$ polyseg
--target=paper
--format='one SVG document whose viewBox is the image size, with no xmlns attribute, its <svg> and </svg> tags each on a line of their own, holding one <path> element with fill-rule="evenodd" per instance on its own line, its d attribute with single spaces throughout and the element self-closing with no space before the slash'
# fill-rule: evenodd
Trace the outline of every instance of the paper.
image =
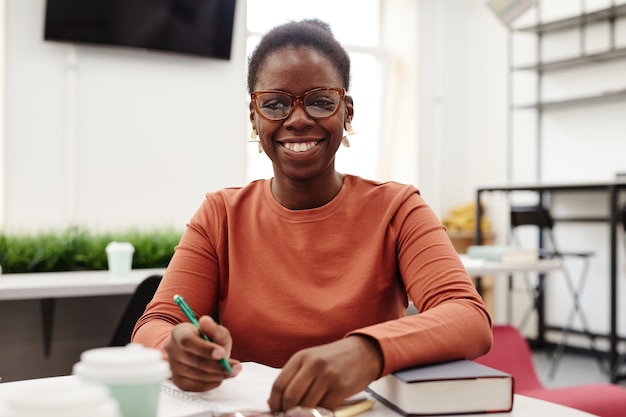
<svg viewBox="0 0 626 417">
<path fill-rule="evenodd" d="M 237 411 L 270 411 L 267 403 L 273 383 L 281 370 L 253 362 L 243 362 L 242 370 L 236 377 L 225 380 L 218 388 L 202 393 L 194 393 L 182 391 L 169 381 L 164 384 L 159 407 L 159 417 L 187 417 L 198 415 L 204 411 L 207 415 L 225 413 Z"/>
<path fill-rule="evenodd" d="M 483 267 L 485 264 L 485 259 L 479 258 L 472 258 L 466 255 L 462 254 L 458 256 L 461 260 L 465 268 L 474 268 Z"/>
</svg>

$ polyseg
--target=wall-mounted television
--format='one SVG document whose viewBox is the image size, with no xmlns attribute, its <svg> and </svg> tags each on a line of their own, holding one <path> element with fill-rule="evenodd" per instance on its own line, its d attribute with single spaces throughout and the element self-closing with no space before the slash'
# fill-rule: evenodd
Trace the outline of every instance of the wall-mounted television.
<svg viewBox="0 0 626 417">
<path fill-rule="evenodd" d="M 46 0 L 44 40 L 78 43 L 112 45 L 181 53 L 221 59 L 230 59 L 236 0 Z"/>
</svg>

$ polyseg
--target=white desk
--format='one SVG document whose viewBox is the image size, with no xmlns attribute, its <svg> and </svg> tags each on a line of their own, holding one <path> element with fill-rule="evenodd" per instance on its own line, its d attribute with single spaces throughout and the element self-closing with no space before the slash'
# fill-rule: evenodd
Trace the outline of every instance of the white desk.
<svg viewBox="0 0 626 417">
<path fill-rule="evenodd" d="M 105 270 L 95 271 L 45 272 L 10 274 L 0 275 L 0 300 L 43 299 L 73 297 L 100 296 L 132 294 L 141 281 L 151 275 L 164 273 L 165 269 L 133 269 L 130 274 L 124 277 L 113 277 Z"/>
<path fill-rule="evenodd" d="M 593 417 L 593 415 L 585 412 L 560 405 L 533 398 L 515 394 L 514 399 L 513 411 L 506 413 L 494 413 L 468 414 L 462 415 L 465 417 L 544 417 Z M 400 415 L 380 403 L 376 403 L 373 409 L 366 413 L 362 414 L 363 417 L 397 417 Z M 171 417 L 165 415 L 158 417 Z M 450 397 L 450 401 L 455 400 Z"/>
<path fill-rule="evenodd" d="M 529 272 L 544 273 L 558 270 L 562 268 L 561 263 L 556 260 L 540 260 L 532 262 L 508 262 L 504 263 L 492 262 L 460 255 L 460 257 L 469 275 L 475 277 L 486 275 L 493 275 L 514 273 L 523 272 Z"/>
<path fill-rule="evenodd" d="M 162 275 L 166 269 L 133 269 L 128 276 L 120 277 L 111 276 L 107 270 L 93 271 L 46 272 L 11 274 L 0 275 L 0 300 L 27 300 L 40 299 L 44 347 L 44 354 L 47 358 L 50 354 L 55 298 L 125 295 L 132 294 L 140 283 L 146 278 L 152 275 Z"/>
<path fill-rule="evenodd" d="M 471 277 L 492 276 L 504 275 L 509 276 L 518 273 L 533 273 L 544 274 L 562 269 L 562 265 L 559 260 L 547 259 L 542 259 L 530 262 L 507 262 L 503 263 L 488 261 L 477 258 L 471 258 L 466 255 L 460 255 L 460 258 L 464 265 L 468 273 Z M 543 287 L 534 296 L 533 305 L 529 311 L 533 309 L 537 310 L 537 299 L 542 296 Z M 511 321 L 510 303 L 509 309 L 507 321 Z M 480 293 L 480 286 L 477 285 L 479 290 Z"/>
<path fill-rule="evenodd" d="M 489 413 L 489 417 L 535 417 L 539 416 L 560 417 L 592 417 L 591 414 L 556 404 L 515 394 L 514 399 L 514 406 L 512 411 L 508 413 Z M 28 388 L 28 384 L 38 383 L 38 381 L 70 378 L 74 378 L 74 376 L 59 377 L 0 383 L 0 416 L 3 416 L 6 409 L 3 400 L 12 390 Z M 170 406 L 163 401 L 160 402 L 158 417 L 211 417 L 211 412 L 204 412 L 192 414 L 183 414 Z M 376 403 L 373 409 L 361 415 L 363 417 L 397 417 L 400 415 L 380 403 Z M 466 416 L 471 417 L 485 417 L 487 414 L 474 414 Z"/>
</svg>

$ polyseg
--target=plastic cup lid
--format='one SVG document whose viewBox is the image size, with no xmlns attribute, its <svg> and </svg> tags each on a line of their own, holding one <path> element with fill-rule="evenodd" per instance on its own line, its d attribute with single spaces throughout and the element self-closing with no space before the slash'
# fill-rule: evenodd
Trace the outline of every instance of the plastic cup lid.
<svg viewBox="0 0 626 417">
<path fill-rule="evenodd" d="M 139 344 L 130 344 L 123 347 L 108 347 L 88 350 L 82 353 L 80 362 L 76 363 L 73 368 L 73 373 L 84 379 L 98 381 L 111 384 L 129 384 L 161 381 L 171 376 L 168 362 L 164 360 L 160 351 L 155 349 L 147 348 Z"/>
<path fill-rule="evenodd" d="M 108 252 L 115 252 L 134 253 L 134 246 L 129 242 L 121 242 L 113 241 L 109 243 L 108 243 L 105 249 L 107 253 Z"/>
</svg>

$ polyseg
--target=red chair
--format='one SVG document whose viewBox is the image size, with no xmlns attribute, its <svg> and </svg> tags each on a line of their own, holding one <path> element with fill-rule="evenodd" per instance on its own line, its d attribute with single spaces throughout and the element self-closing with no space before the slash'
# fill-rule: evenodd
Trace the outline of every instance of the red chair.
<svg viewBox="0 0 626 417">
<path fill-rule="evenodd" d="M 618 385 L 607 383 L 590 384 L 556 388 L 545 388 L 536 374 L 530 348 L 526 340 L 515 327 L 508 325 L 494 325 L 493 330 L 493 344 L 491 350 L 486 355 L 479 357 L 475 361 L 490 367 L 512 374 L 514 378 L 514 393 L 563 405 L 602 417 L 626 417 L 626 389 Z"/>
</svg>

